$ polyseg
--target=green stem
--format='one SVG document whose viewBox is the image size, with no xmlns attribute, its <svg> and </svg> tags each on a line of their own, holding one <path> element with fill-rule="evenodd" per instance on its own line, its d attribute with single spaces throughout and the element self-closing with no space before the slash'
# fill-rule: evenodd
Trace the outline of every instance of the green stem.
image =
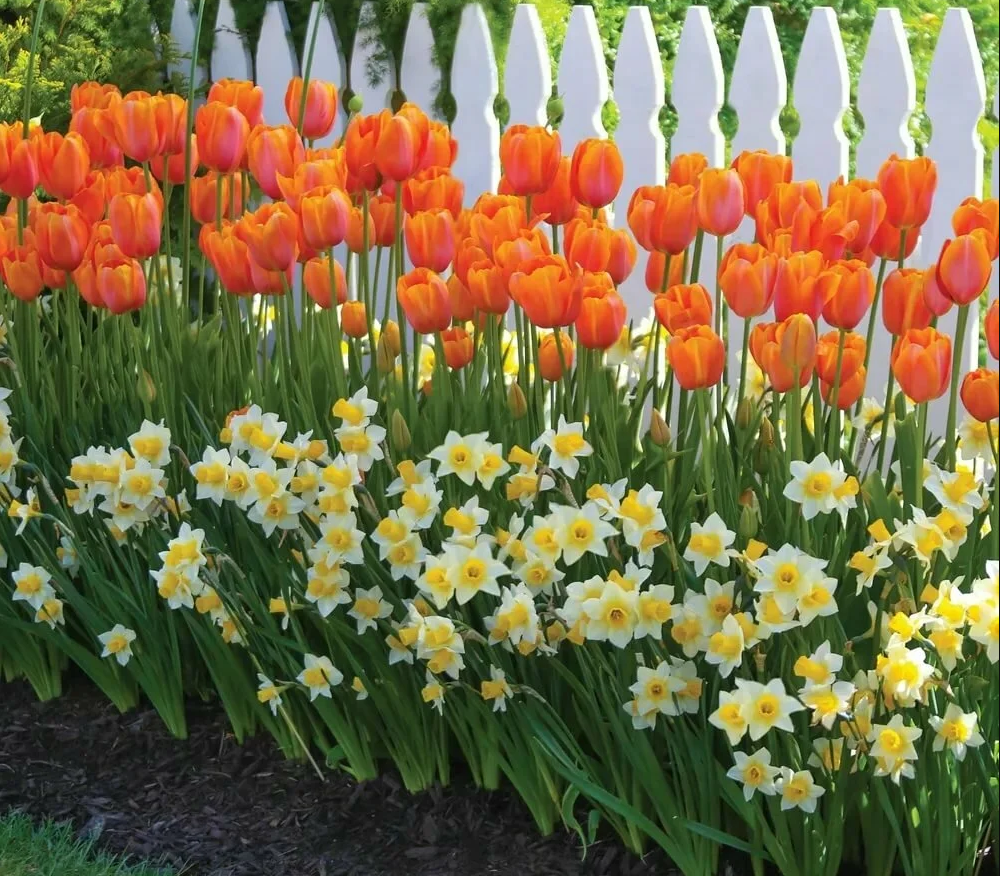
<svg viewBox="0 0 1000 876">
<path fill-rule="evenodd" d="M 888 440 L 889 425 L 892 421 L 894 414 L 892 407 L 895 377 L 890 364 L 882 423 L 882 427 L 877 459 L 877 471 L 882 472 L 885 458 L 885 454 Z M 895 336 L 893 336 L 893 347 L 895 343 Z"/>
<path fill-rule="evenodd" d="M 839 413 L 838 402 L 842 378 L 841 374 L 846 338 L 846 331 L 841 328 L 838 335 L 838 345 L 835 376 L 829 403 L 830 409 L 827 425 L 827 447 L 829 459 L 833 460 L 839 434 Z M 818 400 L 814 399 L 814 406 L 818 404 Z"/>
<path fill-rule="evenodd" d="M 954 343 L 949 405 L 947 419 L 945 442 L 945 463 L 949 471 L 954 471 L 956 458 L 956 423 L 959 379 L 961 375 L 962 357 L 970 309 L 967 305 L 960 307 L 959 311 Z"/>
</svg>

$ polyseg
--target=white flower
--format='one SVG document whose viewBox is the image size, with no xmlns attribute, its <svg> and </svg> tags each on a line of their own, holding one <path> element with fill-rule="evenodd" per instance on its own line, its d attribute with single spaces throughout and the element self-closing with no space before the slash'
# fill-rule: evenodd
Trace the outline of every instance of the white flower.
<svg viewBox="0 0 1000 876">
<path fill-rule="evenodd" d="M 757 741 L 772 729 L 793 732 L 794 728 L 791 719 L 791 715 L 804 709 L 804 706 L 793 697 L 786 694 L 783 682 L 779 678 L 764 684 L 736 679 L 737 688 L 747 697 L 745 712 L 748 733 L 753 741 Z"/>
<path fill-rule="evenodd" d="M 378 405 L 375 400 L 369 399 L 367 386 L 364 386 L 349 398 L 336 401 L 332 409 L 332 415 L 340 419 L 344 426 L 363 429 L 369 425 L 371 417 L 377 413 Z"/>
<path fill-rule="evenodd" d="M 364 534 L 357 526 L 357 518 L 353 512 L 342 514 L 325 516 L 320 522 L 320 537 L 309 552 L 310 559 L 314 562 L 323 561 L 326 565 L 331 566 L 342 563 L 347 564 L 360 564 L 364 562 L 363 544 Z"/>
<path fill-rule="evenodd" d="M 384 459 L 384 452 L 381 445 L 385 438 L 386 432 L 385 428 L 374 424 L 370 424 L 364 427 L 340 426 L 334 433 L 343 454 L 353 456 L 354 460 L 359 471 L 366 472 L 378 461 Z"/>
<path fill-rule="evenodd" d="M 634 638 L 638 640 L 647 636 L 659 641 L 662 637 L 662 628 L 673 616 L 674 608 L 673 604 L 674 594 L 674 587 L 663 584 L 652 586 L 645 590 L 639 590 L 638 602 L 637 606 L 638 618 L 634 631 Z"/>
<path fill-rule="evenodd" d="M 296 680 L 309 690 L 311 702 L 321 696 L 332 699 L 331 686 L 339 685 L 343 680 L 343 674 L 335 668 L 329 658 L 306 653 L 304 660 L 304 667 L 302 672 L 298 675 Z"/>
<path fill-rule="evenodd" d="M 985 740 L 977 730 L 978 719 L 975 713 L 964 713 L 956 703 L 950 703 L 943 717 L 934 716 L 930 717 L 930 724 L 936 735 L 932 748 L 936 753 L 947 747 L 959 761 L 964 760 L 968 748 L 974 748 L 984 744 Z"/>
<path fill-rule="evenodd" d="M 634 591 L 625 591 L 615 582 L 607 582 L 604 587 L 600 597 L 586 600 L 582 607 L 588 618 L 586 638 L 593 641 L 608 641 L 619 648 L 624 648 L 633 637 L 635 626 L 638 621 L 638 594 Z"/>
<path fill-rule="evenodd" d="M 356 589 L 353 607 L 348 611 L 348 615 L 356 620 L 358 634 L 362 635 L 369 629 L 377 629 L 377 621 L 389 616 L 392 611 L 392 606 L 382 598 L 382 589 L 378 586 L 368 589 Z"/>
<path fill-rule="evenodd" d="M 816 583 L 823 580 L 823 571 L 827 565 L 825 561 L 814 558 L 790 545 L 786 544 L 776 552 L 760 558 L 755 565 L 760 576 L 753 587 L 757 593 L 771 594 L 782 612 L 790 612 L 795 609 L 799 600 L 811 593 Z"/>
<path fill-rule="evenodd" d="M 779 775 L 775 780 L 775 787 L 777 792 L 781 797 L 781 811 L 798 808 L 807 813 L 812 813 L 816 811 L 818 798 L 825 794 L 825 789 L 817 785 L 811 773 L 807 770 L 796 772 L 787 767 L 782 767 Z"/>
<path fill-rule="evenodd" d="M 714 563 L 724 568 L 728 567 L 731 561 L 729 549 L 735 540 L 735 532 L 729 530 L 718 513 L 714 513 L 702 524 L 692 523 L 691 534 L 683 557 L 694 565 L 695 573 L 700 576 L 704 573 L 710 563 Z"/>
<path fill-rule="evenodd" d="M 137 432 L 128 437 L 128 441 L 132 454 L 138 460 L 144 460 L 150 465 L 159 468 L 167 465 L 170 460 L 171 431 L 165 427 L 162 421 L 157 425 L 145 419 Z"/>
<path fill-rule="evenodd" d="M 637 681 L 628 689 L 633 693 L 639 714 L 647 714 L 651 712 L 658 712 L 668 716 L 675 716 L 680 713 L 674 696 L 684 690 L 687 685 L 687 680 L 674 674 L 670 665 L 665 661 L 661 661 L 655 669 L 643 666 L 637 667 Z"/>
<path fill-rule="evenodd" d="M 410 527 L 416 530 L 428 529 L 437 517 L 443 497 L 442 491 L 438 490 L 433 480 L 429 479 L 407 488 L 402 495 L 402 504 L 398 512 L 401 519 L 408 523 Z M 488 513 L 483 509 L 484 515 Z"/>
<path fill-rule="evenodd" d="M 487 433 L 479 433 L 467 436 L 463 436 L 451 429 L 446 436 L 444 443 L 430 452 L 427 457 L 438 462 L 437 478 L 454 475 L 470 486 L 475 482 L 482 462 Z"/>
<path fill-rule="evenodd" d="M 574 564 L 587 553 L 604 557 L 608 555 L 605 540 L 615 534 L 615 530 L 611 523 L 601 519 L 599 508 L 595 504 L 585 503 L 582 508 L 577 509 L 569 506 L 557 506 L 553 508 L 549 518 L 556 531 L 556 537 L 562 550 L 562 558 L 567 566 Z"/>
<path fill-rule="evenodd" d="M 887 548 L 874 545 L 860 551 L 855 552 L 848 564 L 849 568 L 857 572 L 857 588 L 856 595 L 860 595 L 863 590 L 871 587 L 878 575 L 893 564 Z"/>
<path fill-rule="evenodd" d="M 912 771 L 908 763 L 916 760 L 918 756 L 913 743 L 922 736 L 923 732 L 920 728 L 905 725 L 903 715 L 895 714 L 888 724 L 874 724 L 868 735 L 868 741 L 873 743 L 868 754 L 876 760 L 876 775 L 888 775 L 898 784 L 901 776 L 912 777 Z"/>
<path fill-rule="evenodd" d="M 709 716 L 709 723 L 726 733 L 729 743 L 734 746 L 738 744 L 748 730 L 748 721 L 747 712 L 750 705 L 750 693 L 738 684 L 735 691 L 720 691 L 718 708 Z"/>
<path fill-rule="evenodd" d="M 938 500 L 943 508 L 952 511 L 965 523 L 970 522 L 977 511 L 981 508 L 983 500 L 979 491 L 980 483 L 972 472 L 962 469 L 955 472 L 946 472 L 934 466 L 924 485 Z"/>
<path fill-rule="evenodd" d="M 474 496 L 459 507 L 448 508 L 442 519 L 443 524 L 453 530 L 449 540 L 454 541 L 474 541 L 479 536 L 482 529 L 489 519 L 489 511 L 485 508 L 480 507 L 479 496 Z"/>
<path fill-rule="evenodd" d="M 513 692 L 507 680 L 504 671 L 494 666 L 490 666 L 490 680 L 482 680 L 480 691 L 482 698 L 486 701 L 493 701 L 493 712 L 506 712 L 507 700 L 513 696 Z"/>
<path fill-rule="evenodd" d="M 516 648 L 522 643 L 533 643 L 537 638 L 539 627 L 539 621 L 532 593 L 524 584 L 518 584 L 515 588 L 504 587 L 501 603 L 492 618 L 486 619 L 486 626 L 490 633 L 490 641 L 506 641 Z"/>
<path fill-rule="evenodd" d="M 449 544 L 444 546 L 443 558 L 448 565 L 448 579 L 454 583 L 456 599 L 459 605 L 464 605 L 479 593 L 488 593 L 496 596 L 500 596 L 499 579 L 509 574 L 507 567 L 493 558 L 489 543 L 480 540 L 472 547 L 456 544 Z"/>
<path fill-rule="evenodd" d="M 65 620 L 63 612 L 64 608 L 64 603 L 58 598 L 53 596 L 46 600 L 37 610 L 34 617 L 35 623 L 46 623 L 51 629 L 55 629 L 59 625 L 65 625 Z"/>
<path fill-rule="evenodd" d="M 626 543 L 634 547 L 640 547 L 647 532 L 666 530 L 666 522 L 660 507 L 662 492 L 654 490 L 648 483 L 638 491 L 630 490 L 621 502 L 618 511 L 618 515 L 622 521 L 623 533 Z"/>
<path fill-rule="evenodd" d="M 727 777 L 742 783 L 744 799 L 749 802 L 757 791 L 770 797 L 776 793 L 775 778 L 779 772 L 777 768 L 771 765 L 771 754 L 767 748 L 762 748 L 750 755 L 740 751 L 734 751 L 735 765 L 726 773 Z"/>
<path fill-rule="evenodd" d="M 803 678 L 806 682 L 806 687 L 821 687 L 831 685 L 836 679 L 836 674 L 843 668 L 843 656 L 832 652 L 829 641 L 824 641 L 811 655 L 799 657 L 794 664 L 793 671 L 796 676 Z"/>
<path fill-rule="evenodd" d="M 877 661 L 877 673 L 883 684 L 883 691 L 887 699 L 905 707 L 910 707 L 918 700 L 922 699 L 924 686 L 935 674 L 934 668 L 926 662 L 926 654 L 922 648 L 907 648 L 906 644 L 891 641 L 884 655 L 880 655 Z"/>
<path fill-rule="evenodd" d="M 46 601 L 52 599 L 55 595 L 55 591 L 51 584 L 52 576 L 46 569 L 23 562 L 12 575 L 12 579 L 15 586 L 12 601 L 23 601 L 34 610 L 40 609 Z"/>
<path fill-rule="evenodd" d="M 959 447 L 963 458 L 967 460 L 981 460 L 988 465 L 992 465 L 1000 437 L 1000 428 L 996 419 L 983 424 L 967 414 L 959 427 Z"/>
<path fill-rule="evenodd" d="M 410 488 L 429 482 L 433 482 L 432 463 L 430 459 L 425 459 L 416 464 L 410 460 L 401 460 L 397 466 L 398 477 L 390 483 L 386 490 L 386 496 L 390 497 L 403 493 Z"/>
<path fill-rule="evenodd" d="M 784 497 L 801 504 L 804 519 L 809 520 L 820 514 L 825 514 L 837 509 L 839 500 L 838 493 L 847 481 L 847 477 L 840 463 L 831 463 L 825 453 L 820 453 L 810 464 L 800 460 L 792 461 L 790 467 L 793 480 L 785 486 Z"/>
<path fill-rule="evenodd" d="M 273 715 L 277 715 L 278 709 L 282 706 L 283 702 L 281 695 L 281 689 L 263 673 L 257 673 L 258 683 L 257 699 L 262 704 L 266 704 L 270 709 Z"/>
<path fill-rule="evenodd" d="M 859 414 L 852 419 L 852 425 L 863 432 L 868 432 L 872 441 L 876 442 L 880 440 L 884 431 L 892 438 L 893 430 L 893 419 L 890 415 L 887 422 L 884 413 L 884 408 L 880 402 L 870 397 L 866 397 L 862 400 Z"/>
<path fill-rule="evenodd" d="M 347 590 L 349 579 L 348 573 L 339 565 L 328 566 L 322 562 L 311 566 L 307 574 L 307 584 L 305 597 L 308 602 L 315 604 L 321 617 L 327 617 L 340 605 L 351 603 L 351 598 Z"/>
<path fill-rule="evenodd" d="M 421 692 L 422 701 L 428 704 L 437 711 L 439 715 L 443 714 L 445 691 L 444 685 L 439 682 L 433 674 L 428 670 L 425 676 L 426 683 Z"/>
<path fill-rule="evenodd" d="M 812 710 L 812 725 L 820 724 L 829 731 L 839 716 L 847 717 L 851 710 L 851 701 L 857 689 L 851 682 L 840 681 L 826 686 L 809 686 L 800 694 L 800 698 L 805 705 Z"/>
<path fill-rule="evenodd" d="M 706 656 L 706 661 L 711 664 L 718 665 L 721 677 L 728 678 L 736 668 L 742 664 L 745 642 L 743 630 L 734 615 L 728 615 L 722 625 L 722 629 L 710 636 Z"/>
<path fill-rule="evenodd" d="M 306 504 L 303 500 L 289 492 L 284 492 L 272 497 L 265 503 L 256 503 L 248 514 L 250 520 L 261 525 L 266 536 L 270 536 L 277 528 L 286 531 L 298 529 L 299 523 L 298 514 L 306 508 Z"/>
<path fill-rule="evenodd" d="M 543 446 L 550 449 L 549 462 L 550 469 L 561 470 L 568 478 L 573 478 L 577 475 L 580 465 L 579 459 L 593 454 L 593 448 L 583 437 L 583 423 L 567 423 L 564 415 L 560 415 L 556 430 L 547 430 L 538 438 L 533 446 L 534 451 Z"/>
<path fill-rule="evenodd" d="M 19 439 L 13 443 L 8 436 L 0 436 L 0 484 L 9 485 L 14 483 L 15 468 L 20 462 L 18 451 L 23 439 Z"/>
<path fill-rule="evenodd" d="M 120 666 L 126 666 L 132 656 L 131 644 L 136 640 L 136 632 L 120 624 L 116 624 L 110 631 L 101 634 L 97 637 L 103 648 L 101 658 L 114 657 Z"/>
<path fill-rule="evenodd" d="M 159 570 L 151 570 L 150 574 L 156 583 L 158 595 L 167 601 L 168 607 L 172 610 L 194 607 L 194 597 L 203 591 L 205 585 L 197 576 L 197 570 L 190 566 L 177 568 L 166 566 Z"/>
</svg>

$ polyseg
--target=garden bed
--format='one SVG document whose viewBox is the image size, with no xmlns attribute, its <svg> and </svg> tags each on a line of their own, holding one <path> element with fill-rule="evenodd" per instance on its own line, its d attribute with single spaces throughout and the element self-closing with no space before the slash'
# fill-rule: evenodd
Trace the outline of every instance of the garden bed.
<svg viewBox="0 0 1000 876">
<path fill-rule="evenodd" d="M 324 783 L 305 765 L 285 761 L 269 739 L 257 738 L 239 747 L 232 739 L 220 710 L 210 704 L 190 704 L 190 739 L 181 742 L 170 737 L 149 707 L 122 715 L 81 682 L 56 701 L 38 704 L 27 685 L 0 684 L 0 812 L 19 808 L 34 817 L 73 821 L 83 835 L 100 832 L 100 845 L 107 850 L 159 861 L 192 876 L 357 876 L 455 874 L 466 876 L 538 874 L 548 876 L 664 876 L 673 872 L 658 852 L 640 861 L 611 841 L 597 843 L 581 863 L 578 844 L 566 833 L 540 839 L 528 815 L 510 794 L 478 791 L 460 777 L 447 789 L 410 796 L 391 773 L 361 786 L 342 773 L 329 772 Z"/>
</svg>

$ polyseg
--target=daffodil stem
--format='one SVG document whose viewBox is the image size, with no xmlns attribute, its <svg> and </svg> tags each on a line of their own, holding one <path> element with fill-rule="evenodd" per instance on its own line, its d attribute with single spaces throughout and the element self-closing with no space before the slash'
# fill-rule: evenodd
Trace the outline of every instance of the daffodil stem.
<svg viewBox="0 0 1000 876">
<path fill-rule="evenodd" d="M 956 460 L 956 424 L 959 380 L 961 375 L 962 358 L 970 308 L 966 305 L 959 308 L 957 324 L 954 341 L 949 405 L 947 419 L 945 438 L 945 463 L 949 471 L 954 471 Z"/>
<path fill-rule="evenodd" d="M 745 318 L 744 322 L 742 342 L 742 350 L 740 364 L 740 376 L 737 403 L 737 410 L 739 410 L 745 396 L 748 361 L 749 343 L 751 331 L 751 322 L 749 318 Z"/>
<path fill-rule="evenodd" d="M 711 513 L 715 511 L 714 494 L 712 486 L 712 467 L 714 454 L 713 450 L 714 444 L 712 437 L 713 426 L 709 414 L 711 404 L 705 400 L 709 390 L 700 390 L 695 392 L 699 419 L 705 439 L 701 447 L 701 461 L 703 469 L 704 484 L 709 511 Z"/>
<path fill-rule="evenodd" d="M 887 381 L 886 394 L 882 420 L 882 426 L 877 459 L 877 471 L 881 473 L 884 465 L 886 448 L 888 443 L 889 425 L 894 415 L 892 407 L 894 388 L 894 373 L 890 365 Z M 895 340 L 893 337 L 893 345 Z"/>
<path fill-rule="evenodd" d="M 833 460 L 837 445 L 839 433 L 839 411 L 838 402 L 842 379 L 841 371 L 843 362 L 846 338 L 846 332 L 842 327 L 838 334 L 838 344 L 835 375 L 829 403 L 830 409 L 827 425 L 827 449 L 829 458 Z M 814 400 L 814 410 L 818 404 L 818 400 Z"/>
</svg>

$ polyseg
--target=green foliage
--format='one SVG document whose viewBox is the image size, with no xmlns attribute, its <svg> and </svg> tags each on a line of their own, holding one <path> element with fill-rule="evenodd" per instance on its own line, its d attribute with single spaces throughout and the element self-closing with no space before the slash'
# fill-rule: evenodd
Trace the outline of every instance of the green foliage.
<svg viewBox="0 0 1000 876">
<path fill-rule="evenodd" d="M 41 30 L 32 101 L 32 115 L 42 115 L 46 129 L 64 129 L 69 120 L 69 92 L 75 83 L 95 79 L 115 84 L 124 90 L 156 90 L 162 86 L 164 54 L 153 33 L 149 4 L 144 0 L 48 0 Z M 0 0 L 0 120 L 9 121 L 20 117 L 28 61 L 31 23 L 37 0 Z"/>
</svg>

